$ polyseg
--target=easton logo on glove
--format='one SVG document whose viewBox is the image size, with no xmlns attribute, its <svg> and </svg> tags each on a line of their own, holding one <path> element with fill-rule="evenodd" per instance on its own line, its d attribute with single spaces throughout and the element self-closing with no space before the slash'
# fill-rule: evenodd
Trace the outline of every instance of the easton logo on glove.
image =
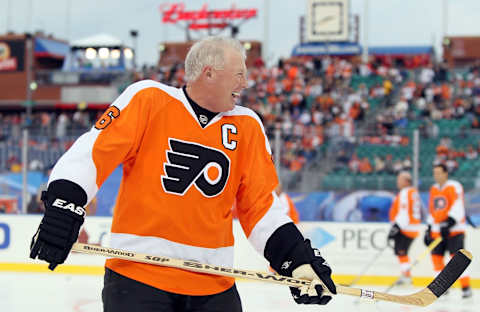
<svg viewBox="0 0 480 312">
<path fill-rule="evenodd" d="M 85 216 L 86 214 L 86 212 L 84 208 L 80 206 L 76 206 L 75 204 L 70 202 L 70 203 L 65 200 L 58 198 L 56 198 L 51 206 L 63 209 L 69 210 L 72 212 L 81 216 Z"/>
<path fill-rule="evenodd" d="M 284 270 L 285 270 L 289 268 L 292 262 L 293 261 L 286 261 L 282 264 L 281 269 Z"/>
</svg>

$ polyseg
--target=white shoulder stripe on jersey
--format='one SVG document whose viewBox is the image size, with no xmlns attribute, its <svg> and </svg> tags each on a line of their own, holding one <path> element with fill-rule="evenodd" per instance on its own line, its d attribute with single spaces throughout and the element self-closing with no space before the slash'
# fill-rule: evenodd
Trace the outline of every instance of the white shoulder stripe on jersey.
<svg viewBox="0 0 480 312">
<path fill-rule="evenodd" d="M 156 88 L 162 90 L 168 94 L 172 97 L 182 102 L 186 100 L 181 89 L 169 86 L 156 81 L 150 80 L 143 80 L 132 84 L 127 88 L 124 91 L 111 105 L 115 106 L 121 110 L 127 106 L 132 98 L 140 91 L 149 88 Z"/>
<path fill-rule="evenodd" d="M 286 223 L 293 222 L 291 218 L 286 214 L 284 209 L 277 195 L 273 191 L 272 193 L 274 198 L 271 206 L 264 216 L 259 220 L 252 230 L 248 239 L 255 249 L 263 256 L 266 243 L 275 230 Z"/>
<path fill-rule="evenodd" d="M 457 194 L 463 194 L 463 187 L 458 181 L 452 180 L 447 180 L 444 187 L 449 186 L 453 186 Z"/>
<path fill-rule="evenodd" d="M 127 250 L 140 253 L 149 254 L 153 253 L 155 255 L 187 260 L 192 260 L 218 266 L 232 267 L 234 259 L 234 246 L 215 248 L 207 248 L 192 246 L 175 242 L 159 237 L 145 236 L 123 233 L 111 233 L 111 238 L 110 247 Z"/>
<path fill-rule="evenodd" d="M 222 116 L 249 116 L 255 119 L 260 126 L 265 139 L 266 148 L 269 154 L 272 154 L 271 148 L 267 137 L 265 133 L 265 130 L 263 125 L 262 122 L 259 117 L 254 111 L 249 108 L 237 105 L 236 104 L 233 110 L 222 113 Z"/>
<path fill-rule="evenodd" d="M 100 131 L 92 127 L 91 130 L 79 137 L 67 152 L 63 154 L 54 167 L 49 178 L 48 184 L 55 180 L 62 179 L 73 181 L 82 187 L 87 194 L 87 203 L 90 203 L 99 189 L 96 183 L 97 174 L 97 170 L 93 160 L 92 152 L 94 143 L 98 136 Z"/>
</svg>

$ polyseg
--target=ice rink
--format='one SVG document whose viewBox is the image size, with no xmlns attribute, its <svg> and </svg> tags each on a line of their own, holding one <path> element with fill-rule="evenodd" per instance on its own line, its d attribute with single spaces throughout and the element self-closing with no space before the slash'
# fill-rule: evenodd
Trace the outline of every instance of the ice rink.
<svg viewBox="0 0 480 312">
<path fill-rule="evenodd" d="M 0 272 L 0 284 L 2 288 L 0 295 L 0 312 L 98 312 L 102 311 L 102 307 L 100 295 L 102 287 L 102 276 L 94 276 L 35 273 L 18 273 Z M 290 312 L 305 311 L 330 311 L 347 312 L 360 311 L 411 312 L 415 311 L 436 312 L 480 312 L 480 291 L 476 290 L 473 299 L 465 300 L 460 299 L 460 290 L 452 288 L 446 298 L 441 298 L 429 307 L 423 308 L 399 305 L 382 302 L 373 303 L 369 301 L 358 301 L 356 298 L 342 295 L 336 296 L 327 307 L 297 305 L 292 299 L 287 287 L 265 283 L 246 281 L 241 281 L 237 283 L 243 304 L 243 310 L 247 312 L 261 312 L 284 311 Z M 412 293 L 417 290 L 413 288 L 395 288 L 390 292 L 397 294 Z M 375 290 L 375 288 L 362 286 L 362 288 Z"/>
</svg>

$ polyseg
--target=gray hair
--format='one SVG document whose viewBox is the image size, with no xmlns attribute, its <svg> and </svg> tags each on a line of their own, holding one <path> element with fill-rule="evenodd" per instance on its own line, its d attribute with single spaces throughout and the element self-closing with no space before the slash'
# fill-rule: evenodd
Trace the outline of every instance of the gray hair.
<svg viewBox="0 0 480 312">
<path fill-rule="evenodd" d="M 223 69 L 225 62 L 225 48 L 231 48 L 241 54 L 244 60 L 246 59 L 246 53 L 242 44 L 236 39 L 224 37 L 207 37 L 193 44 L 192 46 L 187 54 L 185 61 L 185 80 L 188 82 L 196 80 L 200 75 L 205 66 L 211 66 L 217 69 Z"/>
</svg>

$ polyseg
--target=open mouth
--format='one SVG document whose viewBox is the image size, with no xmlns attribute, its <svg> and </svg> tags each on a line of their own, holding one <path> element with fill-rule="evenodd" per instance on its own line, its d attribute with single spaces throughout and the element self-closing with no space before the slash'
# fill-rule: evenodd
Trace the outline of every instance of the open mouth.
<svg viewBox="0 0 480 312">
<path fill-rule="evenodd" d="M 239 100 L 240 98 L 240 92 L 232 92 L 232 96 L 235 100 Z"/>
</svg>

